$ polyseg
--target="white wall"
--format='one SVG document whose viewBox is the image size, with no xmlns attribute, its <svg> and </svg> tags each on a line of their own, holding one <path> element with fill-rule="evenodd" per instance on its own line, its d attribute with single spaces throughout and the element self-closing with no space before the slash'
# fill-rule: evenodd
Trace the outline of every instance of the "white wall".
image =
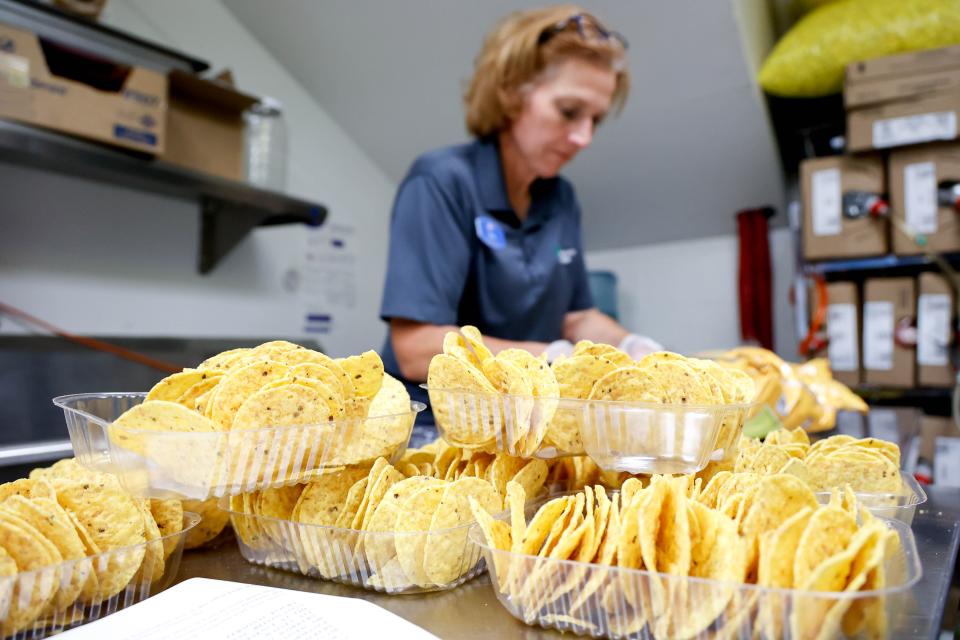
<svg viewBox="0 0 960 640">
<path fill-rule="evenodd" d="M 281 283 L 287 269 L 297 268 L 305 231 L 302 227 L 266 228 L 251 234 L 209 277 L 196 274 L 198 217 L 196 205 L 0 164 L 0 299 L 77 333 L 100 335 L 268 337 L 301 335 L 303 310 L 297 293 L 285 291 Z M 364 259 L 358 262 L 358 280 L 361 285 L 355 309 L 346 316 L 334 318 L 333 333 L 319 337 L 327 351 L 337 355 L 380 346 L 384 330 L 377 316 L 384 270 L 388 214 L 395 186 L 218 0 L 190 1 L 111 0 L 103 17 L 105 23 L 209 60 L 215 68 L 230 67 L 241 89 L 282 100 L 291 134 L 289 157 L 289 192 L 328 205 L 333 222 L 354 224 Z M 3 322 L 1 332 L 19 332 L 18 327 Z"/>
<path fill-rule="evenodd" d="M 738 242 L 736 236 L 720 236 L 690 241 L 622 249 L 587 252 L 586 261 L 590 270 L 609 270 L 617 275 L 620 320 L 628 329 L 654 337 L 669 349 L 689 354 L 705 350 L 733 347 L 740 344 L 738 301 Z M 794 358 L 796 342 L 789 296 L 795 254 L 790 231 L 776 228 L 769 236 L 774 289 L 773 295 L 774 335 L 776 351 L 785 357 Z"/>
</svg>

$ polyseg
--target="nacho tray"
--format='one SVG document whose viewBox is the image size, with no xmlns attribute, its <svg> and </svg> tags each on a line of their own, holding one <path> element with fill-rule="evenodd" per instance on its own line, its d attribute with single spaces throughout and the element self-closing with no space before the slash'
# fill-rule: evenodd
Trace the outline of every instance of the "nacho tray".
<svg viewBox="0 0 960 640">
<path fill-rule="evenodd" d="M 472 522 L 457 527 L 427 532 L 374 532 L 338 527 L 307 524 L 231 510 L 228 498 L 222 498 L 220 508 L 229 512 L 241 554 L 248 562 L 389 594 L 420 593 L 452 589 L 483 573 L 485 567 L 479 548 L 469 537 Z M 448 558 L 454 560 L 443 567 L 433 565 L 433 580 L 423 568 L 437 554 L 430 555 L 440 544 L 450 550 Z M 397 544 L 406 550 L 404 558 L 416 558 L 422 549 L 424 563 L 401 563 L 398 558 Z"/>
<path fill-rule="evenodd" d="M 450 444 L 463 448 L 505 452 L 514 456 L 550 459 L 570 455 L 588 454 L 603 470 L 653 474 L 693 473 L 702 469 L 711 461 L 725 458 L 739 439 L 743 424 L 754 405 L 706 405 L 666 404 L 539 397 L 428 388 L 431 405 L 440 435 Z M 535 447 L 525 447 L 517 436 L 525 431 L 541 442 Z"/>
<path fill-rule="evenodd" d="M 829 639 L 846 637 L 841 628 L 842 613 L 863 607 L 872 624 L 882 624 L 875 637 L 899 637 L 897 632 L 910 627 L 913 604 L 909 589 L 922 578 L 918 552 L 910 527 L 893 519 L 883 523 L 899 535 L 899 548 L 886 559 L 887 588 L 853 593 L 808 591 L 760 587 L 756 585 L 682 576 L 528 555 L 495 549 L 488 546 L 479 525 L 471 529 L 470 538 L 481 548 L 490 573 L 491 583 L 499 601 L 513 616 L 528 624 L 595 637 L 681 640 L 687 638 Z M 539 505 L 535 504 L 527 508 L 528 521 Z M 505 513 L 496 518 L 509 521 Z"/>
<path fill-rule="evenodd" d="M 111 423 L 127 410 L 143 402 L 146 393 L 94 393 L 56 397 L 52 402 L 63 409 L 74 452 L 78 461 L 89 468 L 115 474 L 128 492 L 134 495 L 157 498 L 206 499 L 306 481 L 314 471 L 364 462 L 382 456 L 394 463 L 406 449 L 416 415 L 426 407 L 421 403 L 411 402 L 410 411 L 402 414 L 336 421 L 317 425 L 276 427 L 237 431 L 195 432 L 131 429 Z"/>
<path fill-rule="evenodd" d="M 0 636 L 17 640 L 44 638 L 108 615 L 118 610 L 141 601 L 171 585 L 177 575 L 187 533 L 201 520 L 197 514 L 184 512 L 183 530 L 146 543 L 124 547 L 81 559 L 64 562 L 0 579 Z M 95 592 L 88 596 L 82 596 L 71 604 L 57 608 L 53 606 L 33 614 L 41 597 L 52 589 L 86 581 L 88 574 L 110 575 L 120 567 L 137 562 L 151 545 L 155 552 L 168 551 L 163 574 L 155 577 L 140 567 L 127 584 L 114 593 Z"/>
<path fill-rule="evenodd" d="M 911 526 L 917 507 L 927 501 L 927 496 L 923 489 L 918 482 L 911 474 L 901 471 L 902 486 L 900 491 L 895 493 L 889 492 L 855 492 L 858 502 L 867 508 L 872 513 L 877 516 L 902 522 L 909 526 Z M 831 497 L 831 492 L 817 492 L 816 497 L 821 504 L 827 504 Z"/>
</svg>

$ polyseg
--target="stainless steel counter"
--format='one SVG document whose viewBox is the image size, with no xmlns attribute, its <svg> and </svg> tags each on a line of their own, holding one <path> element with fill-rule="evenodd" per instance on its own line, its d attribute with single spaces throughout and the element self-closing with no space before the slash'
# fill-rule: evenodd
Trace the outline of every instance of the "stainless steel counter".
<svg viewBox="0 0 960 640">
<path fill-rule="evenodd" d="M 188 552 L 184 555 L 177 581 L 195 577 L 206 577 L 341 596 L 362 598 L 385 608 L 444 639 L 496 638 L 502 640 L 519 639 L 528 640 L 568 637 L 559 633 L 525 625 L 513 618 L 498 602 L 486 575 L 450 591 L 415 595 L 390 596 L 329 582 L 311 579 L 293 573 L 252 565 L 243 560 L 234 542 L 228 541 L 216 549 Z M 905 629 L 897 638 L 934 639 L 938 637 L 946 599 L 954 571 L 960 537 L 960 489 L 935 489 L 928 490 L 929 500 L 915 515 L 913 528 L 924 572 L 922 580 L 912 591 L 910 605 L 904 613 Z"/>
</svg>

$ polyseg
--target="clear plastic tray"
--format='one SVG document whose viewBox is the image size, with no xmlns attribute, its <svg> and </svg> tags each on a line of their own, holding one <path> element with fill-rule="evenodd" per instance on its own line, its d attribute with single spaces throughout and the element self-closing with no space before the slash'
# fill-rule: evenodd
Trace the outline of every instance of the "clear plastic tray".
<svg viewBox="0 0 960 640">
<path fill-rule="evenodd" d="M 485 566 L 478 546 L 470 538 L 471 523 L 452 528 L 426 532 L 374 532 L 329 526 L 307 524 L 230 510 L 229 499 L 223 498 L 219 507 L 229 512 L 242 556 L 249 562 L 389 594 L 419 593 L 451 589 L 483 573 Z M 444 564 L 432 563 L 429 572 L 420 563 L 401 562 L 396 551 L 398 544 L 411 551 L 403 556 L 410 559 L 422 556 L 429 562 L 432 549 L 446 548 L 448 561 Z"/>
<path fill-rule="evenodd" d="M 902 522 L 909 526 L 913 520 L 917 507 L 927 501 L 927 495 L 914 477 L 908 473 L 901 472 L 902 484 L 901 491 L 896 493 L 876 493 L 856 492 L 857 500 L 872 513 L 877 516 Z M 815 495 L 821 504 L 827 504 L 831 497 L 831 492 L 819 492 Z"/>
<path fill-rule="evenodd" d="M 535 397 L 453 390 L 427 389 L 439 432 L 448 443 L 464 448 L 506 452 L 513 456 L 545 458 L 584 454 L 590 456 L 603 470 L 653 474 L 693 473 L 704 468 L 711 459 L 722 459 L 739 439 L 743 424 L 753 405 L 707 405 L 665 404 Z M 533 441 L 539 441 L 539 447 L 526 447 L 522 437 L 524 432 L 534 434 Z"/>
<path fill-rule="evenodd" d="M 90 468 L 115 474 L 129 493 L 145 497 L 203 499 L 292 484 L 309 478 L 314 471 L 369 461 L 382 456 L 395 463 L 405 451 L 417 413 L 426 409 L 422 403 L 412 402 L 409 413 L 338 421 L 319 425 L 267 428 L 237 431 L 197 432 L 156 431 L 120 427 L 111 423 L 130 408 L 144 401 L 146 393 L 100 393 L 61 396 L 52 401 L 64 411 L 75 456 L 80 463 Z"/>
<path fill-rule="evenodd" d="M 849 607 L 867 607 L 872 622 L 887 621 L 886 633 L 877 637 L 898 637 L 898 631 L 909 626 L 910 588 L 919 581 L 922 571 L 910 526 L 892 519 L 883 522 L 899 534 L 899 551 L 888 556 L 885 566 L 888 587 L 880 590 L 849 593 L 767 588 L 754 585 L 680 576 L 520 554 L 489 547 L 478 525 L 471 530 L 470 538 L 483 550 L 494 590 L 502 605 L 515 617 L 529 624 L 596 637 L 618 638 L 751 638 L 796 640 L 842 638 L 841 615 Z M 528 507 L 528 519 L 534 512 Z"/>
<path fill-rule="evenodd" d="M 0 637 L 19 640 L 43 638 L 100 618 L 145 599 L 170 586 L 177 575 L 187 533 L 201 520 L 199 515 L 185 511 L 182 531 L 145 543 L 116 549 L 93 556 L 49 566 L 0 579 Z M 104 580 L 99 581 L 100 589 L 84 590 L 75 602 L 56 607 L 56 594 L 48 606 L 42 604 L 44 597 L 61 586 L 86 582 L 88 576 L 92 573 L 97 576 L 113 575 L 117 568 L 142 559 L 149 548 L 156 553 L 168 553 L 162 575 L 156 576 L 142 564 L 130 581 L 115 592 L 103 591 Z"/>
</svg>

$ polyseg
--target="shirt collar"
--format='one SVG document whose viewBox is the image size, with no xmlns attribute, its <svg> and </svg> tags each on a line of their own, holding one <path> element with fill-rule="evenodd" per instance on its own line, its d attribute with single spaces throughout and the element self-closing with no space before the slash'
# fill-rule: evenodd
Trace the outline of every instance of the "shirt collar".
<svg viewBox="0 0 960 640">
<path fill-rule="evenodd" d="M 507 196 L 497 141 L 493 136 L 476 140 L 477 152 L 475 156 L 475 168 L 477 179 L 477 185 L 483 205 L 488 211 L 511 211 L 512 207 Z"/>
<path fill-rule="evenodd" d="M 474 161 L 479 195 L 485 209 L 492 212 L 507 212 L 514 213 L 512 205 L 507 197 L 498 143 L 495 135 L 476 140 L 477 151 Z M 539 178 L 531 184 L 531 208 L 524 226 L 538 222 L 540 218 L 549 215 L 549 206 L 545 210 L 542 205 L 552 197 L 556 188 L 557 178 L 546 179 Z"/>
</svg>

